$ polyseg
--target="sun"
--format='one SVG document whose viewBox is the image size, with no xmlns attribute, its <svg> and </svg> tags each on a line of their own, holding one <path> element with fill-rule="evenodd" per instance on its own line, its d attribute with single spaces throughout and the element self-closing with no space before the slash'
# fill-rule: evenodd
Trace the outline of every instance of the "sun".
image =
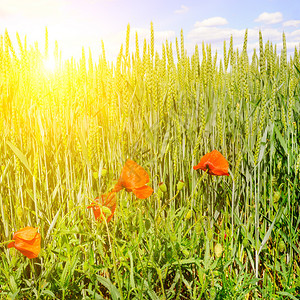
<svg viewBox="0 0 300 300">
<path fill-rule="evenodd" d="M 43 60 L 43 65 L 46 71 L 54 72 L 57 66 L 57 64 L 54 58 L 53 57 L 49 57 L 49 58 Z"/>
</svg>

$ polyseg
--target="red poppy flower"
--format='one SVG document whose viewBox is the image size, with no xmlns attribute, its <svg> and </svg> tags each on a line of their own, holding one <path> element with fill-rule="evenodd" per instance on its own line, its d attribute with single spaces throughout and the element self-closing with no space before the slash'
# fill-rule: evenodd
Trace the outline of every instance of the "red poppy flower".
<svg viewBox="0 0 300 300">
<path fill-rule="evenodd" d="M 123 168 L 119 179 L 113 190 L 114 192 L 118 192 L 124 188 L 128 192 L 133 192 L 138 198 L 142 199 L 146 198 L 153 194 L 153 189 L 149 186 L 147 184 L 150 180 L 148 175 L 144 168 L 139 165 L 135 162 L 131 160 L 127 160 Z"/>
<path fill-rule="evenodd" d="M 228 169 L 229 165 L 226 159 L 219 151 L 215 150 L 211 151 L 213 152 L 208 153 L 202 157 L 198 165 L 197 165 L 192 168 L 196 170 L 200 169 L 204 171 L 208 171 L 208 174 L 213 175 L 222 176 L 224 175 L 229 176 Z"/>
<path fill-rule="evenodd" d="M 110 212 L 110 214 L 107 218 L 107 222 L 109 222 L 112 218 L 114 214 L 116 207 L 116 193 L 112 192 L 108 193 L 110 194 L 101 195 L 101 200 L 99 203 L 99 197 L 96 198 L 92 204 L 87 207 L 88 208 L 92 208 L 96 220 L 103 220 L 103 218 L 107 215 L 105 214 Z"/>
<path fill-rule="evenodd" d="M 40 233 L 37 232 L 37 228 L 30 227 L 26 227 L 14 233 L 13 237 L 13 241 L 8 244 L 7 247 L 9 248 L 14 247 L 24 255 L 30 259 L 33 258 L 37 257 L 40 251 L 41 237 Z"/>
</svg>

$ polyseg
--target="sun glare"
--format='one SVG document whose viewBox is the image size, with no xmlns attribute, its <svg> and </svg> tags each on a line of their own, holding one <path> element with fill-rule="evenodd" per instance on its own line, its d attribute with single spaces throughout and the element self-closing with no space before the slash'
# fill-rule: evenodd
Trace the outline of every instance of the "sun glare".
<svg viewBox="0 0 300 300">
<path fill-rule="evenodd" d="M 54 58 L 46 58 L 48 59 L 44 59 L 43 64 L 46 71 L 48 71 L 53 72 L 56 68 L 56 62 Z"/>
</svg>

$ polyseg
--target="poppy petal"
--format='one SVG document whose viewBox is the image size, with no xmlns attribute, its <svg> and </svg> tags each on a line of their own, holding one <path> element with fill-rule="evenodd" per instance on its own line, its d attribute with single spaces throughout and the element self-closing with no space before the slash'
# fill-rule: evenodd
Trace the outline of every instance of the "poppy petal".
<svg viewBox="0 0 300 300">
<path fill-rule="evenodd" d="M 120 179 L 117 184 L 116 184 L 112 190 L 112 192 L 117 192 L 121 191 L 124 187 L 121 187 L 123 186 L 119 184 Z"/>
<path fill-rule="evenodd" d="M 21 239 L 17 239 L 14 244 L 14 247 L 21 252 L 21 253 L 29 258 L 33 258 L 37 257 L 40 251 L 41 247 L 40 248 L 41 239 L 41 235 L 38 233 L 36 233 L 36 235 L 33 240 L 27 241 Z"/>
<path fill-rule="evenodd" d="M 117 184 L 128 189 L 138 188 L 143 186 L 147 184 L 150 180 L 148 175 L 144 168 L 139 165 L 135 162 L 131 160 L 127 160 L 122 170 L 120 178 Z"/>
<path fill-rule="evenodd" d="M 19 251 L 24 255 L 29 258 L 33 258 L 37 257 L 41 249 L 41 237 L 40 233 L 37 232 L 37 228 L 30 227 L 26 227 L 21 229 L 16 232 L 15 233 L 13 237 L 13 241 L 7 245 L 8 249 L 13 247 Z"/>
<path fill-rule="evenodd" d="M 30 259 L 35 258 L 38 256 L 39 252 L 39 251 L 37 252 L 36 250 L 35 252 L 19 249 L 17 250 L 19 251 L 25 256 Z"/>
<path fill-rule="evenodd" d="M 96 203 L 100 201 L 99 197 L 95 198 L 94 202 L 86 208 L 92 208 L 95 218 L 95 220 L 103 220 L 104 216 L 105 218 L 105 213 L 103 212 L 104 208 L 102 210 L 102 206 L 107 207 L 111 212 L 111 213 L 107 218 L 107 222 L 109 222 L 113 216 L 116 208 L 116 193 L 114 192 L 110 192 L 110 193 L 106 195 L 107 194 L 101 195 L 101 203 L 101 207 L 99 204 Z"/>
<path fill-rule="evenodd" d="M 37 228 L 29 227 L 30 226 L 23 228 L 18 231 L 14 234 L 13 239 L 22 239 L 26 241 L 30 241 L 30 240 L 34 239 L 37 233 Z"/>
<path fill-rule="evenodd" d="M 112 215 L 108 216 L 107 221 L 108 222 L 111 220 L 114 214 L 116 207 L 116 194 L 115 192 L 111 192 L 107 195 L 102 195 L 102 205 L 109 208 L 111 212 L 111 214 Z"/>
<path fill-rule="evenodd" d="M 16 242 L 13 241 L 11 242 L 7 245 L 7 248 L 11 248 L 14 247 L 14 243 Z"/>
<path fill-rule="evenodd" d="M 135 194 L 137 198 L 142 199 L 143 199 L 147 198 L 152 195 L 153 191 L 153 189 L 149 186 L 145 185 L 145 186 L 135 189 L 133 189 L 133 193 Z"/>
<path fill-rule="evenodd" d="M 116 206 L 116 193 L 114 192 L 110 192 L 110 193 L 106 195 L 106 194 L 101 196 L 102 200 L 102 205 L 107 207 L 112 208 Z"/>
<path fill-rule="evenodd" d="M 229 165 L 227 160 L 226 159 L 219 151 L 215 150 L 213 150 L 213 151 L 204 155 L 201 159 L 198 165 L 194 166 L 193 169 L 196 170 L 200 169 L 204 171 L 209 171 L 207 172 L 211 175 L 223 176 L 224 175 L 229 176 L 228 169 Z"/>
<path fill-rule="evenodd" d="M 95 218 L 95 220 L 97 220 L 101 217 L 101 213 L 100 206 L 96 204 L 97 205 L 93 205 L 92 207 Z"/>
<path fill-rule="evenodd" d="M 214 175 L 222 176 L 223 175 L 229 176 L 228 169 L 229 165 L 226 159 L 219 151 L 215 150 L 213 150 L 208 160 L 209 167 L 213 174 Z"/>
</svg>

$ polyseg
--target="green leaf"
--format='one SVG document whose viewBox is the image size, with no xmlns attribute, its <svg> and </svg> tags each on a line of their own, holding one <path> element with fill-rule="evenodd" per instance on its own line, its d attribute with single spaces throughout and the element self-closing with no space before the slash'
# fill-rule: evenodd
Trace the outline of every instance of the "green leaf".
<svg viewBox="0 0 300 300">
<path fill-rule="evenodd" d="M 9 280 L 9 284 L 10 288 L 13 293 L 18 293 L 18 287 L 15 280 L 13 276 L 11 275 Z"/>
<path fill-rule="evenodd" d="M 106 298 L 104 298 L 99 294 L 95 292 L 97 291 L 93 291 L 89 289 L 84 289 L 84 291 L 86 291 L 89 295 L 93 297 L 92 299 L 99 300 L 103 300 Z"/>
<path fill-rule="evenodd" d="M 294 66 L 299 74 L 300 74 L 300 70 L 295 63 Z"/>
<path fill-rule="evenodd" d="M 91 164 L 89 159 L 87 146 L 86 146 L 83 135 L 81 130 L 78 131 L 80 146 L 81 144 L 82 153 L 88 167 L 91 169 Z"/>
<path fill-rule="evenodd" d="M 54 300 L 56 298 L 54 293 L 51 291 L 47 289 L 48 290 L 43 290 L 41 294 L 43 295 L 47 295 L 53 298 Z"/>
<path fill-rule="evenodd" d="M 13 144 L 11 142 L 7 141 L 6 143 L 20 160 L 22 163 L 26 168 L 33 177 L 33 175 L 31 169 L 30 169 L 28 161 L 24 154 Z"/>
<path fill-rule="evenodd" d="M 160 157 L 163 157 L 166 152 L 167 147 L 171 139 L 170 138 L 170 133 L 169 128 L 170 130 L 169 125 L 166 132 L 166 133 L 164 137 L 164 138 L 161 148 Z"/>
<path fill-rule="evenodd" d="M 259 255 L 266 242 L 267 242 L 271 234 L 273 228 L 277 220 L 278 215 L 279 215 L 279 219 L 280 219 L 282 211 L 282 209 L 279 209 L 276 214 L 273 221 L 264 237 L 263 241 L 262 241 L 259 249 L 258 254 Z"/>
<path fill-rule="evenodd" d="M 262 138 L 261 141 L 261 145 L 258 159 L 257 163 L 261 162 L 262 158 L 263 159 L 266 146 L 267 146 L 267 135 L 269 130 L 268 126 L 267 126 L 264 133 Z"/>
<path fill-rule="evenodd" d="M 62 287 L 65 287 L 67 283 L 68 279 L 67 276 L 68 278 L 68 274 L 70 269 L 70 265 L 69 261 L 67 261 L 64 268 L 60 278 L 60 283 Z"/>
<path fill-rule="evenodd" d="M 173 265 L 177 265 L 180 264 L 178 265 L 191 264 L 195 264 L 201 261 L 198 259 L 193 258 L 189 258 L 187 259 L 183 259 L 179 261 L 175 261 L 171 264 Z"/>
<path fill-rule="evenodd" d="M 134 276 L 133 272 L 134 274 L 133 263 L 133 259 L 131 251 L 129 250 L 128 252 L 130 260 L 130 282 L 131 288 L 135 289 L 136 288 L 134 278 Z"/>
<path fill-rule="evenodd" d="M 281 133 L 280 132 L 277 126 L 274 123 L 274 129 L 278 139 L 280 143 L 286 154 L 288 153 L 288 150 L 287 145 L 283 138 Z"/>
<path fill-rule="evenodd" d="M 162 299 L 158 297 L 155 292 L 151 289 L 150 288 L 148 282 L 143 278 L 141 278 L 142 281 L 144 286 L 146 287 L 147 294 L 148 294 L 151 300 L 157 300 Z"/>
<path fill-rule="evenodd" d="M 300 299 L 291 294 L 287 292 L 281 291 L 279 291 L 278 294 L 281 295 L 289 297 L 289 299 L 299 300 Z"/>
<path fill-rule="evenodd" d="M 105 278 L 99 275 L 96 275 L 97 278 L 99 282 L 103 285 L 108 289 L 113 300 L 117 300 L 121 298 L 120 295 L 120 294 L 116 286 L 111 283 L 110 279 Z"/>
<path fill-rule="evenodd" d="M 51 232 L 57 221 L 57 217 L 58 218 L 61 207 L 60 207 L 55 216 L 53 220 L 50 225 L 48 230 L 47 233 L 45 240 L 47 240 L 49 237 Z"/>
</svg>

